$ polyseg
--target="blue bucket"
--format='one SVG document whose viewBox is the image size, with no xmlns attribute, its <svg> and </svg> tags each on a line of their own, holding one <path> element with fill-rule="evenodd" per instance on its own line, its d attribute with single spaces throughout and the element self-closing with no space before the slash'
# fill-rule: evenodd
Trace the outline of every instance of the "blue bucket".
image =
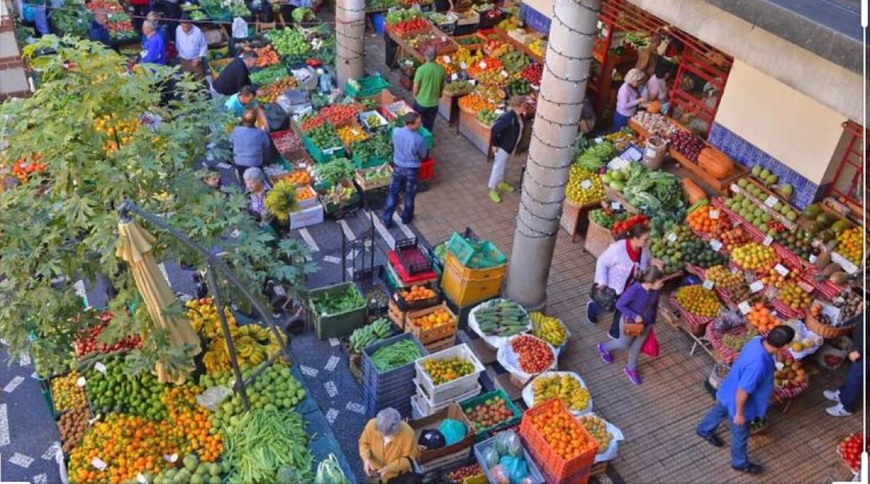
<svg viewBox="0 0 870 484">
<path fill-rule="evenodd" d="M 377 34 L 382 35 L 385 29 L 385 14 L 381 12 L 382 13 L 376 13 L 372 14 L 371 18 L 374 29 Z"/>
</svg>

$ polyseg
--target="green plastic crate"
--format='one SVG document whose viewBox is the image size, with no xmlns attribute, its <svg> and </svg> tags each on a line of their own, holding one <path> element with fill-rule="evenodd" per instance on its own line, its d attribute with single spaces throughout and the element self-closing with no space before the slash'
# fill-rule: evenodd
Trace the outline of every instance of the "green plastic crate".
<svg viewBox="0 0 870 484">
<path fill-rule="evenodd" d="M 356 98 L 362 98 L 372 96 L 389 87 L 389 82 L 379 75 L 360 78 L 354 82 L 347 82 L 344 87 L 344 93 L 349 96 Z M 355 84 L 359 84 L 358 88 Z"/>
<path fill-rule="evenodd" d="M 308 135 L 303 138 L 303 143 L 308 152 L 317 163 L 322 163 L 337 158 L 345 157 L 346 154 L 343 146 L 339 146 L 322 150 L 318 147 L 315 144 Z"/>
<path fill-rule="evenodd" d="M 507 260 L 506 256 L 489 241 L 471 242 L 455 231 L 447 243 L 447 251 L 453 255 L 461 264 L 469 268 L 476 269 L 486 269 L 500 266 L 506 264 Z"/>
<path fill-rule="evenodd" d="M 475 406 L 493 397 L 498 396 L 504 400 L 508 408 L 514 415 L 512 418 L 492 426 L 483 429 L 476 432 L 476 442 L 480 442 L 485 440 L 490 437 L 490 432 L 513 426 L 519 423 L 522 416 L 522 412 L 513 402 L 503 390 L 499 389 L 487 393 L 473 397 L 467 400 L 463 401 L 459 404 L 463 411 L 467 409 Z"/>
<path fill-rule="evenodd" d="M 318 339 L 323 340 L 331 338 L 338 338 L 350 335 L 356 329 L 364 326 L 368 305 L 361 294 L 362 304 L 358 307 L 338 314 L 324 315 L 318 313 L 312 301 L 314 296 L 325 293 L 333 294 L 348 290 L 350 288 L 359 294 L 359 290 L 354 282 L 347 282 L 309 291 L 309 309 L 315 328 L 315 333 Z"/>
<path fill-rule="evenodd" d="M 360 169 L 364 169 L 376 167 L 382 165 L 388 161 L 388 156 L 375 156 L 364 159 L 360 158 L 356 153 L 354 153 L 352 159 L 356 168 Z"/>
</svg>

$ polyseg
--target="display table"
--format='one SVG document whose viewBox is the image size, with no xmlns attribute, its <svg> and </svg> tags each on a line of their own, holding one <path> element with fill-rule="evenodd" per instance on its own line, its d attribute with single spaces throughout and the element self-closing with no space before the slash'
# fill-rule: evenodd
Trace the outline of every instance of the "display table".
<svg viewBox="0 0 870 484">
<path fill-rule="evenodd" d="M 455 133 L 459 133 L 460 117 L 460 110 L 458 102 L 460 98 L 464 97 L 466 94 L 454 96 L 444 93 L 439 101 L 439 113 L 448 123 L 448 127 L 452 127 Z"/>
<path fill-rule="evenodd" d="M 589 212 L 594 209 L 600 207 L 600 202 L 593 202 L 583 205 L 576 204 L 566 198 L 563 203 L 563 209 L 560 221 L 560 225 L 572 238 L 572 243 L 576 242 L 577 235 L 585 231 L 588 221 L 587 217 Z"/>
</svg>

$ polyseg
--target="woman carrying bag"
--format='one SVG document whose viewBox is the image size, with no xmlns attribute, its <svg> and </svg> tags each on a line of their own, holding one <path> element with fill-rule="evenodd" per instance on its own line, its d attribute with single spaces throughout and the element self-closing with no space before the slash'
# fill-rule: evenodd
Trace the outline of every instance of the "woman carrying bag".
<svg viewBox="0 0 870 484">
<path fill-rule="evenodd" d="M 643 273 L 641 280 L 633 284 L 621 295 L 616 304 L 617 309 L 622 316 L 620 323 L 620 337 L 615 340 L 599 344 L 597 348 L 601 358 L 607 365 L 614 361 L 611 351 L 625 348 L 629 349 L 628 361 L 623 371 L 635 385 L 641 384 L 642 380 L 637 371 L 637 363 L 638 357 L 648 337 L 652 332 L 652 328 L 656 321 L 660 292 L 665 281 L 665 277 L 662 271 L 655 267 L 648 267 Z"/>
</svg>

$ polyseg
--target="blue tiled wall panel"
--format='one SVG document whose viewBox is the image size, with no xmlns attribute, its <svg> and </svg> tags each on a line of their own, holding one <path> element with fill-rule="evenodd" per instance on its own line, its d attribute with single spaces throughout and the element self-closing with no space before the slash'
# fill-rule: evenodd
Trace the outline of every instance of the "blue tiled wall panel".
<svg viewBox="0 0 870 484">
<path fill-rule="evenodd" d="M 743 165 L 749 167 L 758 165 L 777 175 L 781 183 L 790 183 L 794 188 L 794 196 L 791 203 L 801 210 L 813 202 L 821 191 L 819 186 L 808 180 L 792 169 L 765 152 L 718 123 L 714 123 L 709 135 L 708 140 L 711 144 L 718 148 Z"/>
<path fill-rule="evenodd" d="M 524 24 L 541 33 L 548 35 L 549 33 L 551 23 L 551 19 L 542 13 L 530 7 L 525 4 L 521 4 L 520 9 L 520 17 L 524 23 Z"/>
</svg>

